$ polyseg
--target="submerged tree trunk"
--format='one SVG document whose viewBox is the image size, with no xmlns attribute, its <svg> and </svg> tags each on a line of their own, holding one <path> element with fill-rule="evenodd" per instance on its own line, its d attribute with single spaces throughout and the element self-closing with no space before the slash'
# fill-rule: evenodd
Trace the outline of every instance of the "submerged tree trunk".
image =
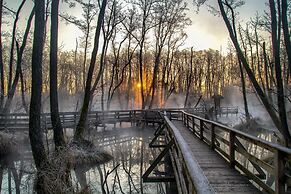
<svg viewBox="0 0 291 194">
<path fill-rule="evenodd" d="M 60 147 L 65 145 L 64 135 L 63 134 L 63 130 L 59 114 L 58 97 L 58 93 L 57 84 L 58 80 L 57 75 L 57 71 L 58 55 L 57 57 L 58 51 L 57 53 L 58 47 L 58 20 L 59 4 L 59 0 L 52 0 L 51 11 L 51 26 L 50 47 L 50 103 L 51 117 L 52 125 L 54 133 L 54 141 L 56 148 Z"/>
<path fill-rule="evenodd" d="M 29 115 L 29 134 L 31 147 L 33 156 L 35 163 L 37 169 L 40 170 L 43 165 L 47 162 L 47 157 L 44 146 L 43 141 L 43 134 L 41 128 L 41 107 L 42 85 L 42 61 L 44 41 L 44 36 L 45 22 L 44 18 L 45 8 L 45 0 L 36 0 L 35 3 L 35 26 L 33 43 L 32 60 L 32 78 L 31 99 Z"/>
<path fill-rule="evenodd" d="M 97 55 L 98 50 L 100 33 L 102 24 L 104 19 L 106 4 L 107 4 L 107 0 L 103 0 L 102 3 L 100 11 L 98 17 L 97 25 L 95 35 L 94 45 L 91 57 L 86 83 L 84 98 L 79 121 L 74 135 L 74 139 L 78 141 L 78 140 L 82 140 L 84 135 L 88 112 L 89 104 L 91 97 L 92 93 L 91 92 L 91 86 L 94 68 L 95 66 Z"/>
</svg>

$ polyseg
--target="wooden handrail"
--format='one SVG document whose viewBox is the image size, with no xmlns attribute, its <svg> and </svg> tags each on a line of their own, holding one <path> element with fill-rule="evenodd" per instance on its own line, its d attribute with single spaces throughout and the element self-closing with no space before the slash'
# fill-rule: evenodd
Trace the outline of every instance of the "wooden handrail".
<svg viewBox="0 0 291 194">
<path fill-rule="evenodd" d="M 287 154 L 291 155 L 291 149 L 288 148 L 275 143 L 270 142 L 243 132 L 233 128 L 229 127 L 217 122 L 209 120 L 206 119 L 193 114 L 188 113 L 184 111 L 180 111 L 185 115 L 187 115 L 203 121 L 216 126 L 220 128 L 220 129 L 224 129 L 227 131 L 231 131 L 237 134 L 242 138 L 252 140 L 250 141 L 256 142 L 263 145 L 267 149 L 271 151 L 279 150 L 286 153 Z"/>
<path fill-rule="evenodd" d="M 214 190 L 210 184 L 208 180 L 204 174 L 202 169 L 201 168 L 193 155 L 189 152 L 190 148 L 188 144 L 186 144 L 180 132 L 176 127 L 169 119 L 167 116 L 164 116 L 165 123 L 168 129 L 169 130 L 170 130 L 175 141 L 175 147 L 179 149 L 181 154 L 183 158 L 184 163 L 186 164 L 187 172 L 189 175 L 191 180 L 190 180 L 194 187 L 191 189 L 194 189 L 187 192 L 188 193 L 207 194 L 211 194 L 215 193 Z"/>
<path fill-rule="evenodd" d="M 244 173 L 251 179 L 260 187 L 269 193 L 273 193 L 280 194 L 286 193 L 285 189 L 286 187 L 288 177 L 286 175 L 286 168 L 289 168 L 291 157 L 291 149 L 253 136 L 230 127 L 228 127 L 219 123 L 202 118 L 196 115 L 182 111 L 182 119 L 185 126 L 194 132 L 195 135 L 209 145 L 213 149 L 222 155 L 229 163 L 231 167 L 236 167 Z M 247 151 L 240 142 L 238 138 L 242 139 L 249 143 L 256 145 L 271 152 L 274 160 L 274 164 L 270 164 L 258 158 Z M 275 189 L 268 185 L 255 174 L 251 172 L 248 168 L 244 166 L 239 162 L 235 156 L 236 152 L 250 161 L 253 166 L 257 171 L 262 173 L 266 172 L 273 175 L 275 179 Z M 214 141 L 219 141 L 229 148 L 225 152 L 221 147 L 216 145 Z M 218 130 L 226 132 L 227 137 L 223 137 L 215 132 Z M 211 126 L 210 131 L 206 131 L 205 127 L 201 123 Z M 211 135 L 209 136 L 204 136 L 204 131 Z M 198 132 L 197 130 L 197 126 L 200 126 Z M 262 167 L 265 171 L 261 170 Z"/>
</svg>

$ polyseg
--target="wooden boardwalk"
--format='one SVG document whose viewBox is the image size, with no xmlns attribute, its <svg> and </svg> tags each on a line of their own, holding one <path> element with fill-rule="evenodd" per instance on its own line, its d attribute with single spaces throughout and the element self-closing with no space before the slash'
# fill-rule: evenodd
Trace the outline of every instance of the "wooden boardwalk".
<svg viewBox="0 0 291 194">
<path fill-rule="evenodd" d="M 236 170 L 230 167 L 228 163 L 222 158 L 222 156 L 215 152 L 206 144 L 194 135 L 183 125 L 182 121 L 173 121 L 174 125 L 178 128 L 185 142 L 189 145 L 192 156 L 194 157 L 208 180 L 210 185 L 214 189 L 215 193 L 235 194 L 246 193 L 250 194 L 261 193 L 256 187 L 251 184 L 247 178 L 241 174 Z"/>
<path fill-rule="evenodd" d="M 111 111 L 103 111 L 90 112 L 88 115 L 88 126 L 92 129 L 96 128 L 100 125 L 109 124 L 114 124 L 123 122 L 151 124 L 159 125 L 149 146 L 151 147 L 161 149 L 160 153 L 153 161 L 150 166 L 144 173 L 142 177 L 144 182 L 176 182 L 179 194 L 190 194 L 237 193 L 261 193 L 280 194 L 291 193 L 291 149 L 282 146 L 259 138 L 210 120 L 198 116 L 188 112 L 200 113 L 200 109 L 157 109 L 153 110 L 133 110 Z M 5 130 L 28 129 L 28 114 L 14 114 L 0 115 L 0 130 Z M 67 127 L 74 127 L 79 119 L 79 114 L 75 112 L 60 113 L 62 124 Z M 152 173 L 159 163 L 163 164 L 165 156 L 170 156 L 173 172 L 156 175 Z M 47 130 L 51 128 L 50 117 L 49 112 L 42 115 L 42 128 Z M 250 147 L 255 147 L 263 154 L 258 154 Z M 261 155 L 267 156 L 268 161 Z M 227 108 L 226 111 L 233 110 Z"/>
</svg>

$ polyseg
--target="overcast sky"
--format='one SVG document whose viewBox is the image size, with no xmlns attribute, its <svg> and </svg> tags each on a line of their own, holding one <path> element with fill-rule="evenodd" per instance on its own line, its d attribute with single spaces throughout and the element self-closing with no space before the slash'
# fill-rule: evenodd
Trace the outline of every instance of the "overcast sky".
<svg viewBox="0 0 291 194">
<path fill-rule="evenodd" d="M 191 0 L 186 0 L 189 9 L 188 16 L 192 21 L 192 26 L 187 27 L 186 31 L 188 35 L 188 38 L 184 45 L 185 49 L 193 46 L 196 50 L 208 49 L 209 48 L 220 50 L 226 50 L 228 39 L 228 33 L 221 17 L 213 16 L 208 10 L 206 6 L 201 6 L 199 13 L 196 13 L 196 8 Z M 65 22 L 60 22 L 59 34 L 59 44 L 63 46 L 62 50 L 71 50 L 75 48 L 75 40 L 82 35 L 82 32 L 73 25 L 66 25 Z M 262 13 L 266 8 L 266 0 L 245 0 L 246 4 L 242 7 L 239 10 L 241 20 L 245 21 L 249 20 L 249 18 L 254 16 L 256 12 Z M 22 13 L 21 14 L 19 23 L 20 27 L 25 25 L 27 19 L 32 8 L 33 4 L 31 0 L 27 0 L 27 2 Z M 22 0 L 4 0 L 9 8 L 16 10 Z M 80 8 L 72 8 L 69 12 L 70 14 L 73 13 L 77 16 L 80 15 Z M 62 2 L 59 9 L 62 11 L 69 9 Z M 216 0 L 208 0 L 208 3 L 213 6 L 217 6 Z M 12 27 L 12 24 L 8 27 L 4 26 L 4 30 Z"/>
</svg>

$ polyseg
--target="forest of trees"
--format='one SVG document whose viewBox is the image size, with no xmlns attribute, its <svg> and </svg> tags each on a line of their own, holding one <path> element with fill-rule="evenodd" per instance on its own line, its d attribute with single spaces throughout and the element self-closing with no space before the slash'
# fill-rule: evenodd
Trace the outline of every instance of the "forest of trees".
<svg viewBox="0 0 291 194">
<path fill-rule="evenodd" d="M 126 1 L 110 0 L 96 1 L 68 0 L 59 2 L 59 0 L 40 0 L 34 1 L 24 27 L 19 27 L 18 22 L 23 13 L 23 7 L 31 0 L 22 0 L 18 8 L 9 8 L 4 0 L 0 0 L 0 112 L 6 114 L 14 111 L 30 113 L 30 139 L 37 169 L 42 170 L 44 161 L 48 160 L 43 145 L 40 127 L 40 115 L 45 100 L 50 98 L 50 107 L 56 149 L 65 145 L 59 115 L 58 96 L 77 96 L 81 101 L 79 110 L 81 114 L 74 137 L 74 141 L 83 141 L 86 119 L 89 110 L 95 102 L 100 102 L 99 110 L 110 110 L 113 100 L 122 109 L 136 108 L 140 109 L 163 108 L 170 96 L 178 94 L 185 96 L 184 107 L 192 106 L 190 102 L 201 97 L 208 99 L 217 94 L 223 95 L 224 89 L 229 86 L 241 86 L 244 99 L 246 120 L 250 118 L 247 102 L 247 92 L 254 92 L 267 111 L 275 125 L 281 133 L 286 146 L 291 146 L 291 140 L 287 115 L 291 98 L 290 78 L 291 69 L 290 20 L 291 10 L 287 0 L 268 0 L 265 13 L 254 17 L 245 22 L 239 20 L 238 10 L 245 2 L 238 0 L 217 0 L 216 5 L 207 5 L 208 1 L 192 1 L 197 6 L 207 6 L 212 14 L 221 17 L 229 33 L 230 41 L 226 52 L 209 49 L 200 51 L 182 47 L 188 37 L 184 30 L 192 23 L 187 14 L 189 5 L 181 0 L 132 0 Z M 58 26 L 60 19 L 70 25 L 74 25 L 82 31 L 82 37 L 74 40 L 76 47 L 70 51 L 63 51 L 58 44 Z M 71 13 L 70 9 L 59 11 L 59 4 L 70 7 L 79 7 L 82 13 L 80 18 Z M 21 101 L 21 106 L 15 107 L 13 101 Z M 11 27 L 3 30 L 3 23 Z"/>
<path fill-rule="evenodd" d="M 116 1 L 109 1 L 102 26 L 99 49 L 93 76 L 94 83 L 92 90 L 94 97 L 93 101 L 100 101 L 103 109 L 110 109 L 110 105 L 113 98 L 118 98 L 118 101 L 128 102 L 119 104 L 122 109 L 130 108 L 131 100 L 135 100 L 136 108 L 149 107 L 163 107 L 171 94 L 179 93 L 185 95 L 187 92 L 193 96 L 203 95 L 207 99 L 215 93 L 221 94 L 224 88 L 231 85 L 241 85 L 240 67 L 234 47 L 230 43 L 226 53 L 210 49 L 201 51 L 195 51 L 190 48 L 186 49 L 182 47 L 188 35 L 184 32 L 186 26 L 191 24 L 191 20 L 186 16 L 187 6 L 183 1 L 132 1 L 131 6 L 125 6 Z M 11 102 L 15 94 L 22 97 L 22 107 L 22 111 L 28 111 L 28 104 L 31 87 L 31 80 L 32 24 L 34 13 L 33 7 L 25 30 L 17 27 L 17 21 L 21 11 L 21 5 L 16 12 L 4 5 L 3 19 L 14 18 L 12 31 L 4 31 L 2 41 L 1 92 L 0 106 L 3 112 L 11 112 Z M 75 4 L 82 7 L 82 18 L 77 18 L 62 11 L 59 18 L 71 25 L 75 25 L 82 30 L 84 36 L 76 40 L 76 49 L 69 51 L 60 51 L 58 55 L 58 81 L 57 86 L 59 92 L 71 95 L 83 95 L 90 61 L 90 53 L 92 46 L 95 23 L 99 7 L 94 2 L 76 1 Z M 237 20 L 237 32 L 243 53 L 246 58 L 257 81 L 267 93 L 272 91 L 276 85 L 275 74 L 275 67 L 272 61 L 272 45 L 270 41 L 270 24 L 266 15 L 261 16 L 258 15 L 242 26 Z M 49 70 L 50 59 L 49 54 L 51 48 L 50 44 L 49 23 L 49 12 L 46 12 L 46 39 L 44 49 L 43 66 L 43 85 L 42 90 L 45 97 L 49 92 L 50 75 Z M 280 55 L 284 85 L 287 86 L 289 78 L 288 73 L 288 56 L 283 37 Z M 246 78 L 247 88 L 250 82 Z M 286 91 L 287 98 L 290 91 Z M 50 2 L 45 5 L 50 7 Z"/>
</svg>

